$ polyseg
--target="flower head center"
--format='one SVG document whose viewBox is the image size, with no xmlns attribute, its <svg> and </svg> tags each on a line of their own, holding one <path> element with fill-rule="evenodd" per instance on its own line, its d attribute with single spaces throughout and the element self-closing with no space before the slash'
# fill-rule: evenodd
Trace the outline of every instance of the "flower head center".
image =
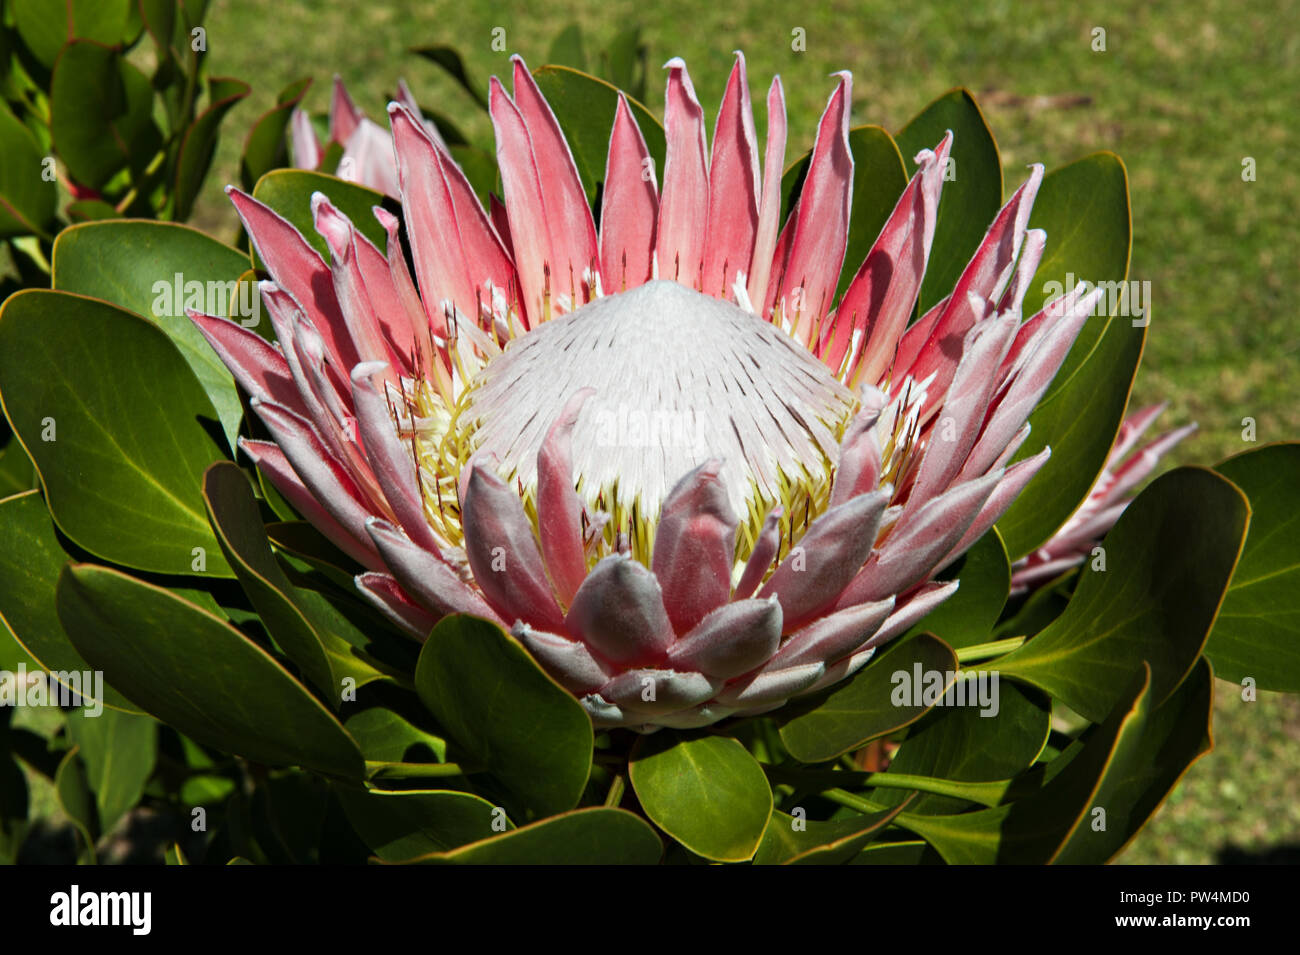
<svg viewBox="0 0 1300 955">
<path fill-rule="evenodd" d="M 518 337 L 486 364 L 467 391 L 456 419 L 460 441 L 484 460 L 495 459 L 500 475 L 517 483 L 527 505 L 535 499 L 538 450 L 568 399 L 583 388 L 593 389 L 573 428 L 572 453 L 576 485 L 590 512 L 609 515 L 604 530 L 609 546 L 627 547 L 638 559 L 648 558 L 661 505 L 678 479 L 713 457 L 722 461 L 719 475 L 739 520 L 738 559 L 745 558 L 771 506 L 784 507 L 788 536 L 796 537 L 809 518 L 825 508 L 844 427 L 858 403 L 827 367 L 779 328 L 732 304 L 664 279 L 595 301 Z"/>
</svg>

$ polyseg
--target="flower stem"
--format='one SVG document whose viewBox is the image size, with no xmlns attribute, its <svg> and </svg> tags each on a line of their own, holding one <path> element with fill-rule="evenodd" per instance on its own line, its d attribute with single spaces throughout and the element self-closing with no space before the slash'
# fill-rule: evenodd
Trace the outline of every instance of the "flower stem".
<svg viewBox="0 0 1300 955">
<path fill-rule="evenodd" d="M 822 791 L 821 795 L 827 799 L 838 804 L 863 813 L 874 813 L 884 811 L 891 808 L 874 803 L 841 789 L 835 788 Z"/>
<path fill-rule="evenodd" d="M 1026 641 L 1027 637 L 1021 636 L 961 648 L 956 650 L 957 661 L 962 665 L 976 661 L 996 657 L 1016 649 L 1023 645 Z"/>
<path fill-rule="evenodd" d="M 987 807 L 996 806 L 1011 784 L 1012 780 L 1002 780 L 987 782 L 968 782 L 890 772 L 892 773 L 870 773 L 865 780 L 866 785 L 884 788 L 906 789 L 973 801 Z"/>
<path fill-rule="evenodd" d="M 625 790 L 625 780 L 623 775 L 620 774 L 615 776 L 608 792 L 604 805 L 608 808 L 616 808 L 620 803 Z"/>
<path fill-rule="evenodd" d="M 765 767 L 770 778 L 790 783 L 810 792 L 821 792 L 829 798 L 831 792 L 845 793 L 841 786 L 869 787 L 915 791 L 971 801 L 987 807 L 999 805 L 1014 781 L 1004 780 L 973 782 L 893 772 L 846 772 L 834 770 L 802 772 L 773 767 Z M 823 791 L 822 786 L 833 787 Z M 862 800 L 857 795 L 851 798 Z"/>
</svg>

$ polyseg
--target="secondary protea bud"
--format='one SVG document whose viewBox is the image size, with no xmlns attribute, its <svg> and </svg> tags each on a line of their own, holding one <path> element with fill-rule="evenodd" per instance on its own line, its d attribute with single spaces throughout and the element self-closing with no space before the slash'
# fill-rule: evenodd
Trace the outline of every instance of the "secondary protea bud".
<svg viewBox="0 0 1300 955">
<path fill-rule="evenodd" d="M 1015 563 L 1012 568 L 1011 594 L 1021 594 L 1040 586 L 1083 563 L 1098 545 L 1128 505 L 1137 486 L 1152 474 L 1162 457 L 1198 427 L 1193 423 L 1164 434 L 1134 451 L 1137 441 L 1165 409 L 1165 403 L 1145 408 L 1129 416 L 1122 424 L 1103 469 L 1084 501 L 1075 512 L 1043 546 Z"/>
<path fill-rule="evenodd" d="M 324 159 L 326 145 L 337 144 L 343 149 L 335 172 L 340 178 L 358 183 L 397 199 L 400 195 L 391 134 L 366 116 L 354 103 L 341 79 L 335 75 L 328 116 L 328 141 L 323 147 L 306 110 L 294 109 L 289 129 L 293 163 L 298 168 L 318 170 Z M 424 126 L 426 131 L 443 149 L 447 148 L 435 125 L 425 119 L 405 82 L 398 80 L 398 99 Z"/>
</svg>

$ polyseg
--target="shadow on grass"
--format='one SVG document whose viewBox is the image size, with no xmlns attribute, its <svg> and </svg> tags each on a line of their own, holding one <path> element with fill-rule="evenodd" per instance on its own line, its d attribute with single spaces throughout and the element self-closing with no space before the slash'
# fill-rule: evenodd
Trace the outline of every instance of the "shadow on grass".
<svg viewBox="0 0 1300 955">
<path fill-rule="evenodd" d="M 1216 863 L 1224 865 L 1293 865 L 1300 864 L 1300 844 L 1284 844 L 1254 849 L 1245 849 L 1231 845 L 1223 846 L 1216 855 Z"/>
</svg>

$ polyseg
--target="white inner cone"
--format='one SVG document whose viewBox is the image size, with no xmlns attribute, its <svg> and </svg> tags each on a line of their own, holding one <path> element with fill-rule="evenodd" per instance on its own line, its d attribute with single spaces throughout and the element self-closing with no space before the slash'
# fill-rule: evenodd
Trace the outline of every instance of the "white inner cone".
<svg viewBox="0 0 1300 955">
<path fill-rule="evenodd" d="M 779 328 L 734 305 L 667 280 L 656 280 L 622 293 L 608 295 L 537 328 L 510 343 L 477 377 L 460 421 L 471 429 L 473 450 L 498 457 L 502 475 L 521 482 L 526 493 L 535 491 L 537 452 L 570 396 L 588 386 L 596 391 L 583 407 L 573 434 L 573 461 L 579 489 L 589 505 L 620 515 L 653 521 L 672 486 L 686 473 L 712 457 L 722 460 L 721 478 L 740 520 L 759 521 L 774 502 L 799 505 L 799 497 L 820 497 L 832 477 L 844 424 L 856 407 L 855 398 L 821 362 Z"/>
</svg>

